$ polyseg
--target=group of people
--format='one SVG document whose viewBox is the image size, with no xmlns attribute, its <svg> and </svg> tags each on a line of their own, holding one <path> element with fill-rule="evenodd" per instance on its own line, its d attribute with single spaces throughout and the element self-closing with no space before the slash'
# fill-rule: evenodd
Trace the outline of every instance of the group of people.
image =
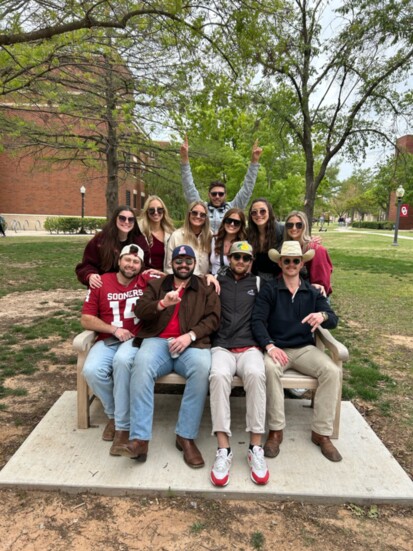
<svg viewBox="0 0 413 551">
<path fill-rule="evenodd" d="M 82 327 L 98 332 L 97 340 L 87 357 L 83 373 L 89 385 L 102 402 L 108 420 L 102 438 L 112 442 L 110 454 L 146 461 L 152 433 L 155 381 L 174 370 L 186 379 L 176 429 L 176 444 L 188 466 L 198 468 L 206 464 L 196 442 L 206 397 L 209 389 L 213 433 L 217 439 L 217 453 L 209 476 L 215 487 L 228 484 L 233 453 L 230 446 L 231 428 L 230 402 L 231 380 L 236 373 L 242 378 L 246 396 L 246 430 L 250 435 L 247 457 L 252 480 L 257 484 L 267 484 L 270 473 L 265 458 L 278 456 L 285 426 L 283 391 L 281 377 L 284 369 L 291 367 L 316 377 L 319 383 L 315 401 L 311 439 L 332 462 L 341 460 L 340 454 L 330 440 L 340 379 L 339 370 L 332 360 L 315 347 L 314 334 L 317 327 L 334 328 L 338 320 L 330 305 L 332 265 L 326 249 L 309 236 L 307 217 L 297 210 L 289 214 L 284 225 L 276 220 L 271 204 L 264 198 L 253 200 L 246 218 L 244 211 L 251 197 L 257 176 L 262 149 L 255 143 L 244 183 L 232 202 L 227 202 L 225 184 L 217 180 L 209 186 L 209 204 L 201 201 L 190 171 L 188 140 L 181 145 L 181 164 L 184 195 L 189 205 L 183 228 L 176 230 L 161 197 L 149 196 L 138 220 L 128 206 L 119 207 L 101 232 L 90 240 L 76 269 L 78 279 L 89 287 L 81 317 Z"/>
</svg>

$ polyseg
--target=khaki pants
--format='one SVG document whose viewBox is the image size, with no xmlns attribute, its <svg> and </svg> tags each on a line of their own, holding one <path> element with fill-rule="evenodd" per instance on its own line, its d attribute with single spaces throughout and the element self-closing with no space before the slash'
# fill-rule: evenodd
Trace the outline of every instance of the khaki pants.
<svg viewBox="0 0 413 551">
<path fill-rule="evenodd" d="M 283 349 L 289 359 L 287 366 L 282 367 L 279 363 L 272 360 L 269 355 L 265 353 L 265 362 L 267 386 L 267 422 L 270 430 L 281 430 L 285 428 L 284 394 L 280 377 L 285 369 L 292 368 L 301 373 L 317 378 L 319 385 L 315 394 L 312 430 L 321 435 L 328 436 L 332 435 L 340 378 L 340 371 L 336 364 L 323 352 L 313 345 L 299 348 L 289 348 Z"/>
<path fill-rule="evenodd" d="M 219 347 L 211 348 L 212 360 L 210 375 L 210 404 L 212 420 L 212 434 L 223 432 L 231 437 L 231 429 L 230 396 L 232 379 L 236 374 L 243 380 L 243 384 L 246 394 L 246 431 L 256 434 L 265 434 L 265 415 L 266 393 L 265 370 L 263 355 L 260 350 L 253 348 L 241 353 L 233 353 L 226 349 Z"/>
</svg>

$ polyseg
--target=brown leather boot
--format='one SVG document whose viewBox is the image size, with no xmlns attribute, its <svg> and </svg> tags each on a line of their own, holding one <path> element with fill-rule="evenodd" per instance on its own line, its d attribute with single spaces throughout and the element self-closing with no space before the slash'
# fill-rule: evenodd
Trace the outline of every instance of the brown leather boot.
<svg viewBox="0 0 413 551">
<path fill-rule="evenodd" d="M 129 431 L 121 430 L 116 430 L 115 433 L 114 439 L 112 445 L 110 449 L 110 455 L 116 456 L 120 456 L 121 454 L 119 451 L 119 446 L 125 445 L 129 443 Z"/>
<path fill-rule="evenodd" d="M 184 460 L 189 467 L 193 468 L 199 468 L 204 467 L 205 463 L 202 456 L 193 439 L 187 439 L 177 435 L 176 438 L 176 447 L 178 450 L 183 452 Z"/>
<path fill-rule="evenodd" d="M 113 441 L 115 434 L 115 424 L 114 419 L 110 419 L 106 425 L 104 430 L 102 434 L 102 439 L 105 441 Z"/>
<path fill-rule="evenodd" d="M 133 439 L 135 440 L 130 440 L 128 444 L 119 445 L 118 447 L 119 455 L 126 457 L 132 458 L 139 462 L 145 462 L 147 458 L 148 448 L 148 441 Z"/>
<path fill-rule="evenodd" d="M 264 446 L 264 456 L 271 458 L 275 458 L 279 454 L 280 450 L 280 445 L 283 440 L 283 430 L 270 430 L 267 440 Z"/>
<path fill-rule="evenodd" d="M 334 462 L 338 462 L 342 460 L 342 457 L 338 451 L 332 443 L 330 437 L 321 435 L 313 431 L 312 430 L 311 438 L 312 442 L 316 445 L 320 447 L 322 454 L 329 460 Z"/>
</svg>

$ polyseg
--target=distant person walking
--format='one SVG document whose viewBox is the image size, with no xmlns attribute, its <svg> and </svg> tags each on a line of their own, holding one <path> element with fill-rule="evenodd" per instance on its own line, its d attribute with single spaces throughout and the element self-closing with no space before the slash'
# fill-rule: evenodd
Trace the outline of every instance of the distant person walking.
<svg viewBox="0 0 413 551">
<path fill-rule="evenodd" d="M 6 223 L 4 218 L 1 214 L 0 217 L 0 232 L 4 238 L 5 236 L 6 238 L 5 229 Z"/>
</svg>

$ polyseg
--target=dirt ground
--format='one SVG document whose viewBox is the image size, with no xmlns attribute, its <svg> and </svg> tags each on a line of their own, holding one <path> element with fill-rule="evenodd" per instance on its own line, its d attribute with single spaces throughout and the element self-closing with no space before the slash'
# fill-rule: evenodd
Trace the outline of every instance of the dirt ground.
<svg viewBox="0 0 413 551">
<path fill-rule="evenodd" d="M 413 535 L 413 508 L 398 506 L 358 506 L 353 504 L 325 506 L 290 502 L 206 500 L 195 496 L 186 498 L 146 496 L 142 497 L 105 497 L 88 494 L 73 495 L 55 492 L 13 490 L 0 490 L 0 550 L 25 551 L 67 550 L 159 550 L 163 551 L 276 549 L 280 551 L 307 549 L 396 551 L 411 551 Z M 2 398 L 5 409 L 0 410 L 1 429 L 0 440 L 0 468 L 5 464 L 62 393 L 76 388 L 75 369 L 70 339 L 63 344 L 57 339 L 46 341 L 56 348 L 56 361 L 51 365 L 46 361 L 31 375 L 7 379 L 7 387 L 26 388 L 27 395 Z M 0 299 L 0 332 L 5 332 L 12 324 L 27 325 L 39 316 L 51 315 L 69 301 L 84 298 L 83 290 L 13 294 Z M 411 450 L 402 417 L 404 413 L 383 417 L 372 405 L 359 402 L 356 406 L 407 472 L 413 474 Z M 398 383 L 403 384 L 403 373 L 397 375 Z"/>
</svg>

